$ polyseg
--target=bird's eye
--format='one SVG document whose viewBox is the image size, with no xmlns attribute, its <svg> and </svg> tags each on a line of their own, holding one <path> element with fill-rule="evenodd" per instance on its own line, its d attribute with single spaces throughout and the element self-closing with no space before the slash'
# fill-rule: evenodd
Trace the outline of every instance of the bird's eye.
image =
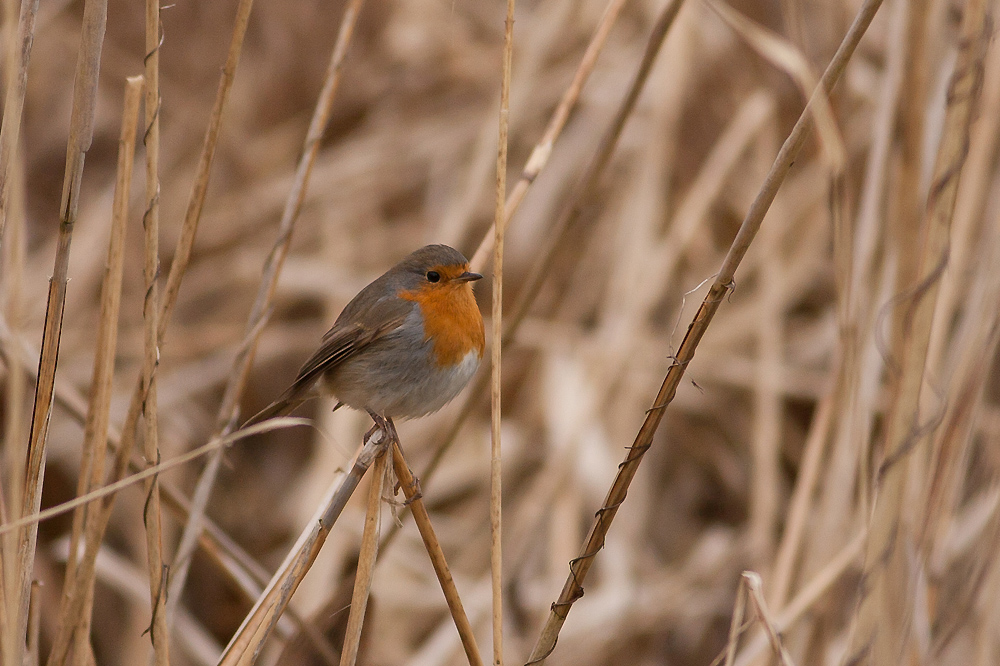
<svg viewBox="0 0 1000 666">
<path fill-rule="evenodd" d="M 435 271 L 427 271 L 426 276 L 427 280 L 432 283 L 436 283 L 440 281 L 441 277 L 439 273 Z"/>
</svg>

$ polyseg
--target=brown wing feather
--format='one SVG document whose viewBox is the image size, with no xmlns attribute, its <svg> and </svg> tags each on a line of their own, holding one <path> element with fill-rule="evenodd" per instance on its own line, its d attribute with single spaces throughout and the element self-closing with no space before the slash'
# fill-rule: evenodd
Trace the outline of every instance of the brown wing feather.
<svg viewBox="0 0 1000 666">
<path fill-rule="evenodd" d="M 310 356 L 300 369 L 291 386 L 273 403 L 244 423 L 244 427 L 290 412 L 309 397 L 312 388 L 321 375 L 396 329 L 402 324 L 415 306 L 412 302 L 396 298 L 378 300 L 365 313 L 357 313 L 353 308 L 366 287 L 345 309 L 334 325 L 324 336 L 321 347 Z M 349 324 L 346 319 L 357 319 Z"/>
</svg>

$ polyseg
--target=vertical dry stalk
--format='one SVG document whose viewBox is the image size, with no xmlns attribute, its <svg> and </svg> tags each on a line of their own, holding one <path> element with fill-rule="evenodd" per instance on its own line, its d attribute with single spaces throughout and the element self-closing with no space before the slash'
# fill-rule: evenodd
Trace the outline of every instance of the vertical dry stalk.
<svg viewBox="0 0 1000 666">
<path fill-rule="evenodd" d="M 50 281 L 29 440 L 23 498 L 19 508 L 21 517 L 36 513 L 40 507 L 45 458 L 45 448 L 52 403 L 68 277 L 68 262 L 73 229 L 78 215 L 80 188 L 85 156 L 90 147 L 93 135 L 99 67 L 106 21 L 107 0 L 89 0 L 84 7 L 81 44 L 79 49 L 74 87 L 74 95 L 60 213 L 60 220 L 53 274 Z M 19 560 L 20 588 L 16 593 L 18 600 L 14 655 L 19 659 L 27 629 L 29 599 L 37 534 L 37 523 L 21 531 Z"/>
<path fill-rule="evenodd" d="M 410 470 L 398 442 L 394 441 L 392 445 L 393 467 L 403 493 L 410 508 L 419 532 L 441 586 L 467 656 L 470 666 L 482 666 L 483 662 L 476 644 L 473 630 L 465 611 L 439 542 L 430 521 L 429 515 L 422 499 L 419 483 Z"/>
<path fill-rule="evenodd" d="M 3 34 L 8 48 L 4 58 L 5 106 L 0 132 L 0 259 L 4 268 L 0 286 L 0 307 L 9 325 L 16 330 L 23 322 L 24 309 L 21 300 L 21 282 L 25 261 L 27 236 L 24 206 L 23 170 L 18 163 L 18 141 L 37 4 L 37 0 L 21 0 L 16 25 L 12 18 L 14 3 L 4 3 L 4 17 L 11 25 Z M 9 354 L 3 353 L 7 369 L 4 405 L 3 440 L 0 444 L 0 469 L 19 470 L 26 457 L 27 437 L 24 409 L 28 390 L 27 372 Z M 11 664 L 17 658 L 23 638 L 9 619 L 16 614 L 14 590 L 20 585 L 18 565 L 18 534 L 11 534 L 0 541 L 0 661 Z M 0 489 L 0 520 L 5 522 L 11 518 L 10 510 L 16 513 L 23 493 L 24 479 L 14 471 Z M 8 218 L 14 220 L 10 227 L 5 226 Z"/>
<path fill-rule="evenodd" d="M 315 515 L 297 541 L 225 649 L 217 666 L 247 665 L 254 663 L 268 637 L 287 606 L 290 599 L 315 560 L 329 533 L 364 474 L 379 455 L 387 449 L 388 437 L 377 428 L 367 440 L 356 458 L 351 470 L 343 479 L 333 485 Z"/>
<path fill-rule="evenodd" d="M 331 115 L 344 63 L 364 0 L 351 0 L 344 13 L 323 86 L 312 117 L 292 186 L 285 203 L 277 237 L 266 261 L 257 294 L 248 319 L 244 335 L 245 341 L 233 363 L 216 419 L 216 434 L 229 432 L 235 425 L 241 395 L 250 373 L 258 340 L 266 318 L 290 244 L 294 228 L 306 191 L 310 175 L 318 154 L 321 141 Z M 201 531 L 204 512 L 221 463 L 221 453 L 211 456 L 196 485 L 191 511 L 177 553 L 179 565 L 171 591 L 172 597 L 179 597 L 186 579 L 189 562 Z"/>
<path fill-rule="evenodd" d="M 162 344 L 171 313 L 177 298 L 181 282 L 189 262 L 208 188 L 212 166 L 219 137 L 223 115 L 232 88 L 254 0 L 240 0 L 236 12 L 233 31 L 209 120 L 183 222 L 174 251 L 174 256 L 164 287 L 158 324 L 159 343 Z"/>
<path fill-rule="evenodd" d="M 159 359 L 158 333 L 159 297 L 158 287 L 159 259 L 159 216 L 160 202 L 159 157 L 161 100 L 159 82 L 159 56 L 161 36 L 159 0 L 145 0 L 145 132 L 143 141 L 146 154 L 146 207 L 143 217 L 144 239 L 144 270 L 145 292 L 143 303 L 144 341 L 144 357 L 142 371 L 143 395 L 143 455 L 147 466 L 159 463 L 157 367 Z M 143 509 L 143 520 L 145 524 L 151 612 L 150 638 L 154 651 L 156 666 L 169 666 L 169 637 L 165 608 L 168 575 L 164 562 L 159 485 L 157 476 L 153 476 L 144 485 L 146 499 Z"/>
<path fill-rule="evenodd" d="M 821 78 L 820 82 L 780 150 L 757 196 L 752 204 L 708 293 L 690 325 L 677 353 L 675 361 L 668 372 L 625 459 L 619 466 L 619 470 L 604 502 L 598 511 L 580 555 L 570 563 L 570 573 L 558 598 L 553 604 L 546 622 L 528 659 L 529 664 L 541 664 L 554 649 L 559 633 L 572 605 L 583 594 L 583 583 L 596 555 L 604 545 L 605 537 L 644 455 L 650 446 L 665 409 L 675 394 L 683 374 L 708 326 L 732 286 L 735 272 L 749 248 L 778 189 L 805 140 L 807 130 L 812 123 L 812 103 L 819 97 L 826 98 L 838 80 L 881 4 L 881 0 L 866 0 Z"/>
<path fill-rule="evenodd" d="M 963 17 L 961 46 L 949 86 L 944 129 L 937 156 L 927 203 L 925 235 L 919 263 L 917 288 L 908 304 L 902 321 L 904 338 L 901 373 L 898 388 L 888 420 L 883 457 L 876 478 L 878 482 L 866 555 L 865 580 L 848 658 L 850 663 L 893 664 L 908 652 L 908 616 L 913 602 L 910 571 L 905 552 L 910 536 L 903 531 L 900 518 L 908 483 L 918 481 L 908 479 L 906 461 L 924 439 L 920 424 L 919 399 L 941 275 L 947 264 L 951 221 L 960 177 L 967 153 L 971 120 L 982 84 L 982 70 L 985 47 L 990 30 L 985 0 L 969 0 Z"/>
<path fill-rule="evenodd" d="M 901 293 L 913 286 L 918 280 L 919 235 L 923 199 L 921 186 L 923 162 L 924 120 L 926 104 L 927 79 L 925 58 L 929 0 L 911 0 L 905 3 L 906 27 L 903 37 L 905 45 L 903 77 L 898 101 L 897 124 L 900 151 L 895 211 L 889 220 L 890 241 L 898 264 L 895 293 Z M 899 358 L 903 349 L 905 308 L 895 308 L 892 313 L 890 348 Z"/>
<path fill-rule="evenodd" d="M 524 167 L 520 177 L 508 197 L 502 219 L 504 227 L 508 225 L 531 185 L 548 162 L 555 142 L 559 137 L 573 109 L 605 43 L 612 27 L 613 27 L 626 0 L 610 0 L 569 86 L 564 93 L 539 141 L 535 145 Z M 489 229 L 485 234 L 470 263 L 475 271 L 484 266 L 496 237 L 495 229 Z"/>
<path fill-rule="evenodd" d="M 104 475 L 114 363 L 116 354 L 125 240 L 127 233 L 128 203 L 132 176 L 137 123 L 143 82 L 142 76 L 126 79 L 112 215 L 112 223 L 105 274 L 102 286 L 101 305 L 94 364 L 76 496 L 82 496 L 102 483 Z M 79 507 L 74 513 L 70 544 L 70 553 L 64 580 L 57 641 L 68 640 L 73 633 L 77 636 L 78 654 L 89 642 L 90 610 L 74 615 L 69 614 L 71 596 L 76 586 L 77 564 L 76 556 L 85 525 L 89 528 L 94 525 L 94 520 L 87 520 L 89 505 Z M 91 594 L 93 582 L 92 578 L 85 594 Z"/>
<path fill-rule="evenodd" d="M 577 182 L 557 221 L 545 238 L 506 321 L 502 342 L 504 346 L 509 344 L 526 316 L 553 264 L 552 260 L 567 234 L 579 217 L 584 208 L 586 197 L 594 191 L 616 147 L 626 122 L 631 115 L 661 47 L 685 0 L 668 0 L 652 30 L 635 76 L 613 119 L 610 123 L 584 173 Z M 457 418 L 445 435 L 423 473 L 425 480 L 431 477 L 458 436 L 458 432 L 485 390 L 488 377 L 480 375 L 468 392 Z M 385 539 L 390 539 L 397 532 L 393 531 Z"/>
<path fill-rule="evenodd" d="M 509 105 L 515 0 L 508 0 L 505 24 L 497 154 L 494 229 L 491 364 L 491 414 L 490 509 L 493 661 L 494 666 L 503 666 L 503 655 L 502 510 L 501 404 L 502 316 L 503 256 L 504 244 L 506 181 L 509 117 Z"/>
<path fill-rule="evenodd" d="M 345 636 L 343 649 L 341 653 L 340 666 L 355 666 L 371 587 L 372 577 L 378 549 L 378 529 L 383 487 L 388 460 L 388 453 L 382 453 L 376 458 L 372 471 L 369 489 L 367 509 L 357 567 L 355 573 L 355 582 Z"/>
<path fill-rule="evenodd" d="M 34 33 L 34 26 L 39 0 L 21 0 L 18 21 L 16 39 L 11 41 L 8 52 L 11 75 L 8 79 L 2 124 L 0 128 L 0 243 L 3 242 L 4 230 L 10 207 L 11 190 L 20 131 L 27 80 L 27 73 Z"/>
</svg>

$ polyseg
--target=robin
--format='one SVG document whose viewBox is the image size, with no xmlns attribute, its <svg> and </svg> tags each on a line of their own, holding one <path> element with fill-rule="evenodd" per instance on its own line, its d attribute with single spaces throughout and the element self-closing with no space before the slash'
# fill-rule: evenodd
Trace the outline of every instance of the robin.
<svg viewBox="0 0 1000 666">
<path fill-rule="evenodd" d="M 439 410 L 460 392 L 478 369 L 485 349 L 484 323 L 470 284 L 483 276 L 470 271 L 468 260 L 458 251 L 446 245 L 430 245 L 420 248 L 361 290 L 345 307 L 315 353 L 305 362 L 291 386 L 273 403 L 247 421 L 245 427 L 289 412 L 315 394 L 318 385 L 339 400 L 334 410 L 343 405 L 368 412 L 379 427 L 388 434 L 395 432 L 391 420 L 419 417 Z"/>
</svg>

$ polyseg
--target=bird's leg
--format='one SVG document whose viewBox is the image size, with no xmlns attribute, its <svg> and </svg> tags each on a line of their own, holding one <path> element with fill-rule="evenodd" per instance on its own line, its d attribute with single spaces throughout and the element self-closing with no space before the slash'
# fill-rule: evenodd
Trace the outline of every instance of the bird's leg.
<svg viewBox="0 0 1000 666">
<path fill-rule="evenodd" d="M 391 418 L 387 418 L 380 415 L 371 410 L 367 410 L 374 423 L 376 428 L 380 429 L 386 437 L 395 442 L 398 442 L 398 436 L 394 425 Z"/>
</svg>

